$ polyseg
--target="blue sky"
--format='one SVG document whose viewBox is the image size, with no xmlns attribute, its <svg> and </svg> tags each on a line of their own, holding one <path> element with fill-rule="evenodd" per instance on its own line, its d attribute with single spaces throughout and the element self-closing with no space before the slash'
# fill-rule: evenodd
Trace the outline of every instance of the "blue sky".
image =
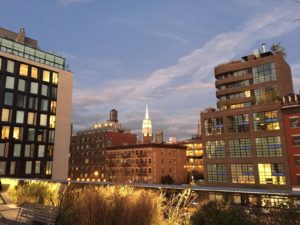
<svg viewBox="0 0 300 225">
<path fill-rule="evenodd" d="M 292 0 L 230 0 L 226 1 L 216 0 L 123 0 L 117 1 L 89 0 L 0 0 L 0 26 L 17 32 L 20 27 L 24 27 L 28 36 L 39 40 L 39 47 L 48 51 L 53 51 L 66 57 L 74 76 L 73 105 L 73 121 L 75 129 L 84 129 L 96 122 L 101 122 L 107 120 L 109 111 L 113 108 L 119 110 L 119 119 L 125 127 L 130 128 L 140 136 L 140 132 L 146 104 L 148 104 L 154 130 L 163 127 L 165 137 L 175 136 L 179 139 L 189 138 L 191 134 L 196 133 L 200 111 L 210 106 L 215 107 L 216 103 L 213 70 L 216 65 L 234 59 L 238 59 L 258 48 L 265 42 L 268 47 L 279 42 L 286 48 L 288 61 L 292 69 L 295 89 L 300 86 L 300 21 L 293 22 L 296 18 L 300 18 L 300 5 Z"/>
</svg>

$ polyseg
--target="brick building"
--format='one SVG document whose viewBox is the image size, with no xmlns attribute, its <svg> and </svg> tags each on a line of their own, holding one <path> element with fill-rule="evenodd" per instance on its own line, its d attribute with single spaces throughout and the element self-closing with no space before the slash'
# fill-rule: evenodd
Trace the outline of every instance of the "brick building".
<svg viewBox="0 0 300 225">
<path fill-rule="evenodd" d="M 108 174 L 108 180 L 113 182 L 136 183 L 172 183 L 172 181 L 176 184 L 187 183 L 187 175 L 185 167 L 186 161 L 186 147 L 177 145 L 159 144 L 149 143 L 151 144 L 144 144 L 125 146 L 106 147 L 106 170 Z"/>
<path fill-rule="evenodd" d="M 204 148 L 204 174 L 206 185 L 215 186 L 253 188 L 280 189 L 288 189 L 291 185 L 289 173 L 287 150 L 285 139 L 281 107 L 281 98 L 293 92 L 292 78 L 290 68 L 284 59 L 283 55 L 279 53 L 275 54 L 262 51 L 258 54 L 254 54 L 243 57 L 242 60 L 234 61 L 220 65 L 215 68 L 217 106 L 218 110 L 209 108 L 201 113 L 201 130 Z"/>
</svg>

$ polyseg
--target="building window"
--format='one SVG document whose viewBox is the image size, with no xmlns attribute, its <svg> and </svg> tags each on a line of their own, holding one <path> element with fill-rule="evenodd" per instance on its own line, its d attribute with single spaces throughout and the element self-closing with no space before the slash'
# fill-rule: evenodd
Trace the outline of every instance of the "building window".
<svg viewBox="0 0 300 225">
<path fill-rule="evenodd" d="M 35 129 L 33 128 L 28 128 L 28 132 L 27 136 L 28 134 L 27 140 L 30 141 L 34 141 L 35 139 Z"/>
<path fill-rule="evenodd" d="M 48 141 L 50 143 L 54 143 L 54 134 L 55 134 L 54 130 L 49 130 Z"/>
<path fill-rule="evenodd" d="M 47 126 L 47 115 L 45 114 L 40 114 L 40 126 Z"/>
<path fill-rule="evenodd" d="M 252 164 L 231 164 L 232 184 L 233 183 L 239 183 L 254 184 L 255 182 L 253 171 L 253 167 Z"/>
<path fill-rule="evenodd" d="M 48 96 L 48 86 L 43 84 L 41 86 L 41 94 L 44 96 Z"/>
<path fill-rule="evenodd" d="M 300 127 L 300 121 L 299 117 L 290 117 L 289 119 L 290 123 L 290 127 L 295 128 L 296 128 Z"/>
<path fill-rule="evenodd" d="M 50 109 L 51 113 L 56 113 L 56 101 L 51 101 Z"/>
<path fill-rule="evenodd" d="M 5 88 L 12 89 L 14 89 L 15 78 L 10 76 L 6 76 Z"/>
<path fill-rule="evenodd" d="M 10 175 L 14 175 L 16 170 L 16 161 L 11 161 L 10 164 Z"/>
<path fill-rule="evenodd" d="M 58 84 L 58 74 L 55 72 L 53 72 L 52 75 L 52 83 L 54 84 Z"/>
<path fill-rule="evenodd" d="M 0 58 L 0 70 L 1 72 L 2 64 L 2 58 Z"/>
<path fill-rule="evenodd" d="M 5 175 L 6 169 L 6 162 L 4 161 L 0 161 L 0 175 Z"/>
<path fill-rule="evenodd" d="M 49 101 L 45 99 L 42 99 L 41 102 L 41 110 L 44 111 L 48 111 L 48 109 Z"/>
<path fill-rule="evenodd" d="M 226 165 L 224 164 L 207 164 L 207 170 L 208 182 L 227 182 L 227 174 Z"/>
<path fill-rule="evenodd" d="M 36 113 L 32 112 L 28 112 L 27 119 L 27 124 L 34 125 L 36 124 Z"/>
<path fill-rule="evenodd" d="M 267 111 L 269 112 L 265 112 L 253 113 L 254 127 L 255 131 L 266 131 L 279 130 L 280 128 L 279 122 L 278 115 L 277 111 Z"/>
<path fill-rule="evenodd" d="M 39 145 L 38 148 L 38 157 L 44 157 L 45 153 L 45 145 Z"/>
<path fill-rule="evenodd" d="M 51 98 L 52 98 L 56 99 L 57 97 L 57 88 L 53 87 L 51 89 Z"/>
<path fill-rule="evenodd" d="M 28 108 L 34 110 L 38 109 L 37 108 L 38 103 L 38 99 L 35 97 L 29 97 L 28 100 Z"/>
<path fill-rule="evenodd" d="M 254 92 L 255 100 L 255 104 L 261 104 L 273 102 L 277 100 L 278 99 L 278 95 L 277 86 L 271 86 L 273 87 L 268 87 L 259 89 L 255 89 Z"/>
<path fill-rule="evenodd" d="M 50 115 L 49 123 L 49 127 L 51 128 L 55 128 L 55 118 L 57 118 L 53 115 Z"/>
<path fill-rule="evenodd" d="M 0 143 L 0 157 L 7 157 L 8 156 L 9 144 L 8 142 L 4 143 Z"/>
<path fill-rule="evenodd" d="M 295 164 L 298 166 L 300 166 L 300 156 L 295 156 Z"/>
<path fill-rule="evenodd" d="M 23 124 L 24 122 L 24 111 L 17 111 L 16 114 L 16 123 L 18 123 Z"/>
<path fill-rule="evenodd" d="M 44 70 L 43 73 L 43 79 L 42 80 L 46 82 L 50 82 L 50 71 Z"/>
<path fill-rule="evenodd" d="M 28 65 L 22 64 L 20 66 L 20 75 L 23 76 L 27 76 L 28 74 Z"/>
<path fill-rule="evenodd" d="M 276 137 L 269 137 L 255 138 L 256 146 L 257 157 L 277 157 L 282 156 L 282 149 L 281 140 L 279 136 L 274 136 Z"/>
<path fill-rule="evenodd" d="M 47 161 L 46 166 L 46 170 L 45 174 L 47 175 L 51 175 L 52 173 L 52 161 Z"/>
<path fill-rule="evenodd" d="M 205 119 L 204 122 L 205 130 L 205 134 L 207 135 L 222 134 L 224 131 L 223 118 L 211 118 L 209 119 Z"/>
<path fill-rule="evenodd" d="M 31 70 L 31 78 L 38 79 L 38 69 L 36 67 L 32 67 Z"/>
<path fill-rule="evenodd" d="M 25 168 L 25 174 L 31 174 L 32 172 L 32 161 L 26 161 Z"/>
<path fill-rule="evenodd" d="M 13 93 L 9 92 L 5 92 L 4 99 L 4 104 L 7 105 L 12 106 L 13 104 Z"/>
<path fill-rule="evenodd" d="M 4 122 L 10 122 L 11 120 L 11 111 L 12 110 L 8 109 L 3 108 L 2 110 L 1 121 Z"/>
<path fill-rule="evenodd" d="M 256 84 L 265 82 L 270 81 L 276 80 L 276 76 L 275 65 L 274 63 L 270 63 L 262 65 L 261 65 L 252 68 L 253 78 L 253 83 Z"/>
<path fill-rule="evenodd" d="M 22 79 L 19 79 L 18 84 L 18 90 L 24 92 L 25 92 L 26 86 L 26 81 Z"/>
<path fill-rule="evenodd" d="M 31 82 L 30 91 L 30 93 L 34 94 L 38 94 L 38 83 L 34 82 Z"/>
<path fill-rule="evenodd" d="M 2 129 L 1 135 L 1 139 L 9 139 L 9 137 L 10 127 L 8 126 L 3 126 Z"/>
<path fill-rule="evenodd" d="M 40 129 L 38 130 L 37 131 L 37 141 L 44 142 L 46 141 L 46 130 Z"/>
<path fill-rule="evenodd" d="M 248 114 L 240 114 L 242 115 L 228 116 L 227 115 L 228 127 L 228 131 L 231 132 L 240 133 L 244 132 L 248 132 L 249 130 L 249 118 Z"/>
<path fill-rule="evenodd" d="M 300 146 L 300 135 L 293 135 L 292 138 L 292 142 L 293 146 Z"/>
<path fill-rule="evenodd" d="M 281 185 L 285 185 L 286 183 L 286 179 L 284 171 L 284 165 L 282 164 L 258 164 L 259 180 L 261 185 L 262 184 L 266 184 Z"/>
<path fill-rule="evenodd" d="M 17 107 L 24 108 L 25 108 L 26 104 L 26 97 L 23 95 L 17 94 L 17 102 L 16 103 Z"/>
<path fill-rule="evenodd" d="M 6 71 L 10 73 L 14 73 L 14 65 L 15 65 L 14 61 L 8 60 L 7 63 L 7 67 Z"/>
<path fill-rule="evenodd" d="M 36 161 L 35 164 L 35 174 L 40 174 L 41 161 Z"/>
<path fill-rule="evenodd" d="M 33 145 L 26 144 L 25 146 L 24 157 L 33 157 L 34 145 L 32 144 Z"/>
<path fill-rule="evenodd" d="M 14 127 L 13 132 L 13 138 L 17 140 L 22 140 L 22 132 L 23 128 L 19 127 Z"/>
<path fill-rule="evenodd" d="M 14 149 L 13 156 L 16 157 L 20 157 L 21 155 L 21 144 L 14 144 Z"/>
<path fill-rule="evenodd" d="M 206 144 L 206 154 L 207 158 L 224 158 L 225 156 L 225 142 L 222 140 L 217 140 L 215 141 L 207 141 Z"/>
<path fill-rule="evenodd" d="M 229 140 L 230 157 L 235 158 L 241 157 L 242 158 L 251 157 L 252 155 L 252 151 L 250 139 L 238 139 L 234 140 Z"/>
</svg>

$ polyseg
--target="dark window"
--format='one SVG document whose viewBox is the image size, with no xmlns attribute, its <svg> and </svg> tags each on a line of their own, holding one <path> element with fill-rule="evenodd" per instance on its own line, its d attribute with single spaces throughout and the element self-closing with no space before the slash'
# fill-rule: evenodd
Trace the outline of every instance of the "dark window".
<svg viewBox="0 0 300 225">
<path fill-rule="evenodd" d="M 300 156 L 295 156 L 295 164 L 298 166 L 300 166 Z"/>
<path fill-rule="evenodd" d="M 292 142 L 294 146 L 300 145 L 300 136 L 292 136 Z"/>
<path fill-rule="evenodd" d="M 5 105 L 9 105 L 12 106 L 13 104 L 13 93 L 7 92 L 6 91 L 4 98 L 4 103 Z"/>
<path fill-rule="evenodd" d="M 300 120 L 297 116 L 296 118 L 292 118 L 288 119 L 290 120 L 290 125 L 293 129 L 294 128 L 300 127 Z"/>
</svg>

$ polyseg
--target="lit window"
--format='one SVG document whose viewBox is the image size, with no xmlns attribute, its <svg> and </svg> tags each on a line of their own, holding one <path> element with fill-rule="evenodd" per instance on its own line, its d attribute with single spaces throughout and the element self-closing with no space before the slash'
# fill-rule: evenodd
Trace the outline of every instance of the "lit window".
<svg viewBox="0 0 300 225">
<path fill-rule="evenodd" d="M 57 84 L 58 82 L 58 74 L 54 72 L 53 71 L 52 78 L 52 82 L 53 84 Z"/>
<path fill-rule="evenodd" d="M 226 165 L 224 164 L 207 164 L 207 172 L 208 182 L 227 182 L 227 172 Z"/>
<path fill-rule="evenodd" d="M 46 170 L 45 174 L 47 175 L 51 175 L 52 173 L 52 161 L 47 161 L 46 166 Z"/>
<path fill-rule="evenodd" d="M 56 113 L 56 101 L 51 101 L 50 109 L 51 113 Z"/>
<path fill-rule="evenodd" d="M 253 171 L 253 166 L 250 164 L 231 164 L 232 184 L 233 183 L 243 183 L 254 184 L 255 182 Z"/>
<path fill-rule="evenodd" d="M 27 76 L 28 74 L 28 65 L 22 64 L 20 66 L 20 75 L 23 76 Z"/>
<path fill-rule="evenodd" d="M 38 69 L 36 67 L 32 67 L 31 72 L 31 76 L 32 78 L 37 79 L 38 77 Z"/>
<path fill-rule="evenodd" d="M 16 114 L 16 123 L 20 123 L 23 124 L 24 122 L 24 111 L 17 111 Z"/>
<path fill-rule="evenodd" d="M 18 140 L 22 140 L 22 128 L 20 127 L 14 127 L 13 132 L 13 138 Z"/>
<path fill-rule="evenodd" d="M 43 73 L 43 79 L 41 80 L 48 82 L 50 82 L 50 71 L 44 70 Z"/>
<path fill-rule="evenodd" d="M 245 91 L 245 97 L 251 97 L 251 91 L 249 90 L 247 91 Z"/>
<path fill-rule="evenodd" d="M 2 63 L 2 58 L 0 58 L 0 69 L 1 71 Z"/>
<path fill-rule="evenodd" d="M 8 76 L 6 77 L 5 88 L 11 89 L 14 89 L 14 84 L 15 78 L 10 76 Z"/>
<path fill-rule="evenodd" d="M 260 157 L 278 157 L 282 156 L 282 149 L 281 140 L 280 136 L 276 136 L 274 137 L 267 137 L 255 138 L 256 148 L 257 156 Z"/>
<path fill-rule="evenodd" d="M 31 174 L 32 170 L 32 161 L 26 161 L 25 172 L 25 174 Z"/>
<path fill-rule="evenodd" d="M 9 143 L 7 142 L 5 143 L 0 143 L 0 157 L 7 157 L 9 148 Z"/>
<path fill-rule="evenodd" d="M 255 131 L 266 130 L 270 131 L 275 130 L 279 130 L 280 128 L 278 116 L 277 111 L 266 111 L 268 112 L 263 112 L 253 113 L 254 127 Z"/>
<path fill-rule="evenodd" d="M 50 143 L 54 143 L 55 134 L 54 130 L 49 130 L 48 142 Z"/>
<path fill-rule="evenodd" d="M 16 157 L 20 157 L 21 155 L 21 144 L 14 144 L 14 149 L 13 156 Z"/>
<path fill-rule="evenodd" d="M 27 124 L 35 125 L 35 121 L 36 115 L 35 117 L 36 113 L 30 112 L 28 112 L 27 120 Z"/>
<path fill-rule="evenodd" d="M 43 126 L 47 126 L 47 115 L 45 114 L 40 114 L 40 125 Z"/>
<path fill-rule="evenodd" d="M 6 169 L 6 162 L 4 161 L 0 161 L 0 175 L 5 175 Z"/>
<path fill-rule="evenodd" d="M 14 175 L 15 173 L 16 165 L 16 161 L 11 161 L 10 164 L 10 175 Z"/>
<path fill-rule="evenodd" d="M 31 82 L 30 91 L 30 93 L 34 94 L 38 94 L 38 83 L 34 82 Z"/>
<path fill-rule="evenodd" d="M 9 138 L 9 134 L 10 128 L 9 126 L 4 126 L 2 127 L 1 138 L 4 139 L 8 139 Z"/>
<path fill-rule="evenodd" d="M 50 114 L 49 127 L 51 128 L 55 128 L 55 116 L 51 115 Z"/>
<path fill-rule="evenodd" d="M 44 157 L 45 153 L 45 145 L 39 145 L 38 148 L 38 157 Z"/>
<path fill-rule="evenodd" d="M 22 79 L 19 79 L 18 88 L 18 90 L 24 92 L 26 88 L 26 81 Z"/>
<path fill-rule="evenodd" d="M 8 60 L 7 63 L 7 67 L 6 71 L 12 73 L 14 73 L 14 63 L 15 65 L 14 61 Z"/>
<path fill-rule="evenodd" d="M 11 117 L 11 110 L 3 108 L 2 110 L 1 121 L 5 122 L 9 122 Z"/>
<path fill-rule="evenodd" d="M 286 183 L 286 179 L 284 171 L 284 165 L 282 164 L 258 164 L 259 180 L 261 185 L 262 184 L 266 184 L 281 185 L 285 185 Z"/>
<path fill-rule="evenodd" d="M 298 117 L 291 117 L 290 119 L 289 117 L 290 123 L 290 125 L 292 128 L 296 128 L 300 127 L 300 118 Z"/>
<path fill-rule="evenodd" d="M 35 164 L 35 174 L 39 174 L 40 173 L 41 161 L 36 161 Z"/>
</svg>

